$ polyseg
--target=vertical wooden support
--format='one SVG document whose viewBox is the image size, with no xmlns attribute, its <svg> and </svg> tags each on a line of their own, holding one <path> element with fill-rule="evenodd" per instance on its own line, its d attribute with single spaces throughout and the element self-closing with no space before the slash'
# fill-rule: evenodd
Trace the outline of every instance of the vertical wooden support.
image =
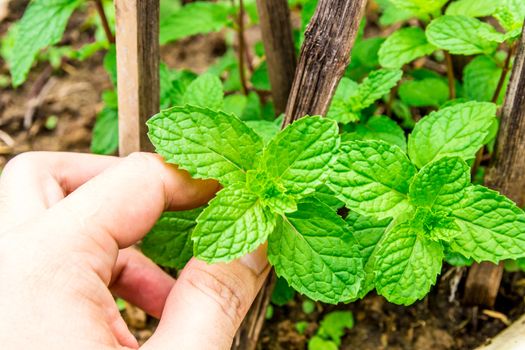
<svg viewBox="0 0 525 350">
<path fill-rule="evenodd" d="M 336 88 L 349 62 L 351 49 L 355 40 L 367 0 L 319 0 L 316 11 L 305 33 L 305 37 L 286 110 L 286 116 L 283 122 L 283 127 L 306 115 L 325 115 Z M 259 294 L 256 298 L 235 339 L 232 348 L 238 350 L 252 350 L 256 348 L 275 281 L 275 276 L 272 272 Z"/>
<path fill-rule="evenodd" d="M 294 76 L 296 65 L 296 58 L 289 13 L 288 2 L 285 0 L 257 0 L 257 6 L 260 20 L 260 24 L 265 51 L 276 114 L 279 115 L 285 111 Z"/>
<path fill-rule="evenodd" d="M 159 111 L 159 0 L 115 0 L 116 12 L 116 39 L 118 76 L 117 80 L 119 119 L 119 155 L 124 156 L 136 151 L 151 151 L 153 148 L 147 137 L 146 120 Z"/>
<path fill-rule="evenodd" d="M 485 180 L 485 185 L 504 194 L 522 208 L 525 204 L 525 66 L 525 26 L 519 44 L 519 50 L 515 60 L 510 81 L 501 115 L 501 122 L 493 162 L 489 168 Z M 493 307 L 500 284 L 503 270 L 503 264 L 496 265 L 488 263 L 475 264 L 470 268 L 466 283 L 465 296 L 466 303 Z"/>
</svg>

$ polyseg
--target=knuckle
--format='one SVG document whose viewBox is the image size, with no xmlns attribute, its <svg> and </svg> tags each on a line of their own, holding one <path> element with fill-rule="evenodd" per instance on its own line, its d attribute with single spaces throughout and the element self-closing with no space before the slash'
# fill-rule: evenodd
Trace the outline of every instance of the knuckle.
<svg viewBox="0 0 525 350">
<path fill-rule="evenodd" d="M 7 163 L 3 171 L 3 174 L 11 174 L 16 173 L 22 171 L 26 171 L 37 163 L 39 156 L 38 152 L 26 152 L 20 154 L 16 156 Z"/>
<path fill-rule="evenodd" d="M 250 305 L 249 297 L 247 293 L 248 288 L 244 285 L 240 279 L 234 275 L 220 269 L 211 273 L 200 268 L 194 268 L 186 275 L 185 280 L 191 285 L 202 293 L 226 315 L 235 329 L 239 326 Z"/>
</svg>

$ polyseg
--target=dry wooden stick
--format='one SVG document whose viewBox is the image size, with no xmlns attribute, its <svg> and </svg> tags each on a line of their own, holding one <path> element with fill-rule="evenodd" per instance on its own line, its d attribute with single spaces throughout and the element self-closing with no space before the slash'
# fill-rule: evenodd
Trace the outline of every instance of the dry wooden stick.
<svg viewBox="0 0 525 350">
<path fill-rule="evenodd" d="M 116 0 L 116 30 L 118 97 L 119 121 L 119 155 L 124 156 L 137 151 L 152 151 L 153 148 L 147 137 L 147 129 L 145 123 L 149 117 L 158 112 L 159 106 L 159 0 Z"/>
<path fill-rule="evenodd" d="M 320 0 L 315 13 L 306 31 L 305 38 L 287 106 L 283 127 L 306 115 L 325 115 L 338 83 L 342 76 L 350 58 L 350 50 L 354 43 L 367 0 Z M 256 298 L 234 341 L 232 349 L 255 350 L 275 281 L 275 276 L 272 272 L 259 294 Z"/>
<path fill-rule="evenodd" d="M 504 194 L 522 208 L 525 203 L 525 95 L 525 88 L 525 36 L 523 32 L 519 45 L 519 50 L 516 57 L 504 105 L 501 114 L 501 123 L 494 156 L 485 178 L 485 185 Z M 465 301 L 470 304 L 492 306 L 494 305 L 501 280 L 503 269 L 503 264 L 496 265 L 487 263 L 475 264 L 470 268 L 465 289 Z"/>
<path fill-rule="evenodd" d="M 275 107 L 275 111 L 277 115 L 285 112 L 286 107 L 293 80 L 296 67 L 296 58 L 289 12 L 288 4 L 286 0 L 257 0 L 257 6 L 260 20 L 260 24 L 268 69 L 270 82 L 272 89 L 272 95 Z"/>
</svg>

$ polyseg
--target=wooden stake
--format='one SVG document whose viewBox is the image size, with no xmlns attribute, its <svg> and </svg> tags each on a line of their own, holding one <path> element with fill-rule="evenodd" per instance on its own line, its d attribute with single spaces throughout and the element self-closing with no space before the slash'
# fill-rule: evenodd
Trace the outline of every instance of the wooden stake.
<svg viewBox="0 0 525 350">
<path fill-rule="evenodd" d="M 119 112 L 119 155 L 124 156 L 137 151 L 152 151 L 153 148 L 147 137 L 147 129 L 145 123 L 148 118 L 159 111 L 159 0 L 115 0 L 116 12 L 116 29 L 118 106 Z"/>
<path fill-rule="evenodd" d="M 525 93 L 525 34 L 525 27 L 524 27 L 513 69 L 503 108 L 501 114 L 501 124 L 498 136 L 493 162 L 489 168 L 485 180 L 485 185 L 500 192 L 511 199 L 520 207 L 525 206 Z M 471 304 L 493 306 L 495 301 L 500 284 L 503 270 L 503 264 L 498 265 L 486 264 L 475 264 L 470 268 L 466 283 L 465 296 L 465 302 Z"/>
<path fill-rule="evenodd" d="M 354 43 L 367 0 L 320 0 L 315 13 L 307 29 L 299 61 L 287 106 L 283 127 L 306 115 L 325 115 L 338 83 L 342 76 L 350 58 L 350 51 Z M 241 350 L 252 350 L 256 348 L 259 337 L 275 282 L 275 276 L 273 271 L 256 298 L 250 310 L 234 340 L 232 349 Z"/>
<path fill-rule="evenodd" d="M 285 0 L 257 0 L 257 6 L 260 20 L 260 24 L 271 86 L 273 99 L 275 107 L 275 111 L 278 116 L 285 111 L 296 68 L 296 58 L 289 13 L 288 2 Z"/>
</svg>

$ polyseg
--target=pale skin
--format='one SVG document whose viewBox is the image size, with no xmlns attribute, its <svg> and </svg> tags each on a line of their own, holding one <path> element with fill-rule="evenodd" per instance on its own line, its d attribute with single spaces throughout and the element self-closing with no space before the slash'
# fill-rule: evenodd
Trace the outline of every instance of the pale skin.
<svg viewBox="0 0 525 350">
<path fill-rule="evenodd" d="M 153 336 L 139 349 L 229 349 L 235 334 L 269 271 L 264 247 L 232 263 L 210 265 L 192 258 L 176 280 L 164 272 L 132 246 L 148 232 L 164 210 L 183 210 L 201 206 L 211 199 L 220 187 L 215 181 L 192 180 L 188 173 L 166 164 L 156 155 L 139 153 L 123 158 L 67 153 L 39 153 L 24 153 L 7 164 L 0 178 L 0 345 L 7 349 L 138 349 L 139 345 L 128 329 L 115 304 L 113 295 L 120 296 L 161 320 Z"/>
</svg>

